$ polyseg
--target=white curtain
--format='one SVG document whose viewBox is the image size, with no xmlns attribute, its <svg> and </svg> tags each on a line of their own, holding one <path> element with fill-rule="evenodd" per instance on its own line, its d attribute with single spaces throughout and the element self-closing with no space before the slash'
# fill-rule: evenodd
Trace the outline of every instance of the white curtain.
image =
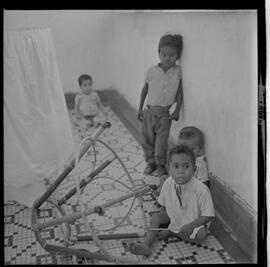
<svg viewBox="0 0 270 267">
<path fill-rule="evenodd" d="M 4 30 L 4 169 L 5 201 L 12 199 L 29 206 L 45 189 L 43 179 L 55 173 L 61 169 L 64 161 L 73 153 L 73 143 L 72 134 L 61 81 L 53 45 L 52 35 L 49 28 L 31 28 L 29 29 L 16 29 Z"/>
</svg>

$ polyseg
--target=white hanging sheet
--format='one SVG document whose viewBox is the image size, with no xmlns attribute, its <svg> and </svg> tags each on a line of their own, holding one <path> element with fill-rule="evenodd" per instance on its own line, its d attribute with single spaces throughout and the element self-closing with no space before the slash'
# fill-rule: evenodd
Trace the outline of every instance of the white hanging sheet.
<svg viewBox="0 0 270 267">
<path fill-rule="evenodd" d="M 52 40 L 51 30 L 48 28 L 29 28 L 31 29 L 4 30 L 4 186 L 5 201 L 10 200 L 14 200 L 26 205 L 31 206 L 34 199 L 38 198 L 43 193 L 45 189 L 43 180 L 61 169 L 63 164 L 66 160 L 73 152 L 73 142 L 71 128 L 62 85 L 60 77 Z"/>
</svg>

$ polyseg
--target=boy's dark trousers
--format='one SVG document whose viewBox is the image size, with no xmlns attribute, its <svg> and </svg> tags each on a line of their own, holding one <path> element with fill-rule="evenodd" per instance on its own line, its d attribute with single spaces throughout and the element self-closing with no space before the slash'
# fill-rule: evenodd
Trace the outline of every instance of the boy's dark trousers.
<svg viewBox="0 0 270 267">
<path fill-rule="evenodd" d="M 143 112 L 143 119 L 141 136 L 142 146 L 144 151 L 145 161 L 148 163 L 154 163 L 158 165 L 166 164 L 167 153 L 168 145 L 168 141 L 170 130 L 172 120 L 170 118 L 169 110 L 170 106 L 164 107 L 160 107 L 156 106 L 152 107 L 148 106 Z"/>
</svg>

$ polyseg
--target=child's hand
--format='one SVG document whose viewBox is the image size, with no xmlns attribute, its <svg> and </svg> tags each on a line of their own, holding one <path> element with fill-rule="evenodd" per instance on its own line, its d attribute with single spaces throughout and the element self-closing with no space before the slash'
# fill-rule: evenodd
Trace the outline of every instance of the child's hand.
<svg viewBox="0 0 270 267">
<path fill-rule="evenodd" d="M 143 121 L 143 111 L 141 109 L 138 111 L 138 115 L 137 116 L 140 121 Z"/>
<path fill-rule="evenodd" d="M 171 115 L 170 117 L 172 121 L 173 120 L 178 121 L 179 119 L 179 112 L 178 111 L 174 111 Z"/>
<path fill-rule="evenodd" d="M 189 237 L 192 233 L 194 229 L 191 224 L 184 224 L 186 225 L 182 226 L 179 232 L 179 234 L 180 234 L 186 237 Z"/>
</svg>

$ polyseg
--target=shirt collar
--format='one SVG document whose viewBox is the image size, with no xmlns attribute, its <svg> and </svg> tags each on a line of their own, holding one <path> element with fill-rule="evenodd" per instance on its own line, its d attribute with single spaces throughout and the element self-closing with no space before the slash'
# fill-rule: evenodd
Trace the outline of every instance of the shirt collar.
<svg viewBox="0 0 270 267">
<path fill-rule="evenodd" d="M 160 64 L 159 62 L 156 66 L 159 71 L 162 71 L 162 73 L 167 73 L 174 69 L 179 65 L 176 64 L 174 65 L 165 72 L 160 66 Z"/>
<path fill-rule="evenodd" d="M 175 182 L 173 179 L 174 183 L 174 185 L 177 187 L 181 186 L 181 189 L 186 189 L 190 187 L 191 185 L 192 184 L 193 184 L 195 178 L 193 176 L 190 181 L 182 185 L 180 185 L 176 183 Z"/>
</svg>

